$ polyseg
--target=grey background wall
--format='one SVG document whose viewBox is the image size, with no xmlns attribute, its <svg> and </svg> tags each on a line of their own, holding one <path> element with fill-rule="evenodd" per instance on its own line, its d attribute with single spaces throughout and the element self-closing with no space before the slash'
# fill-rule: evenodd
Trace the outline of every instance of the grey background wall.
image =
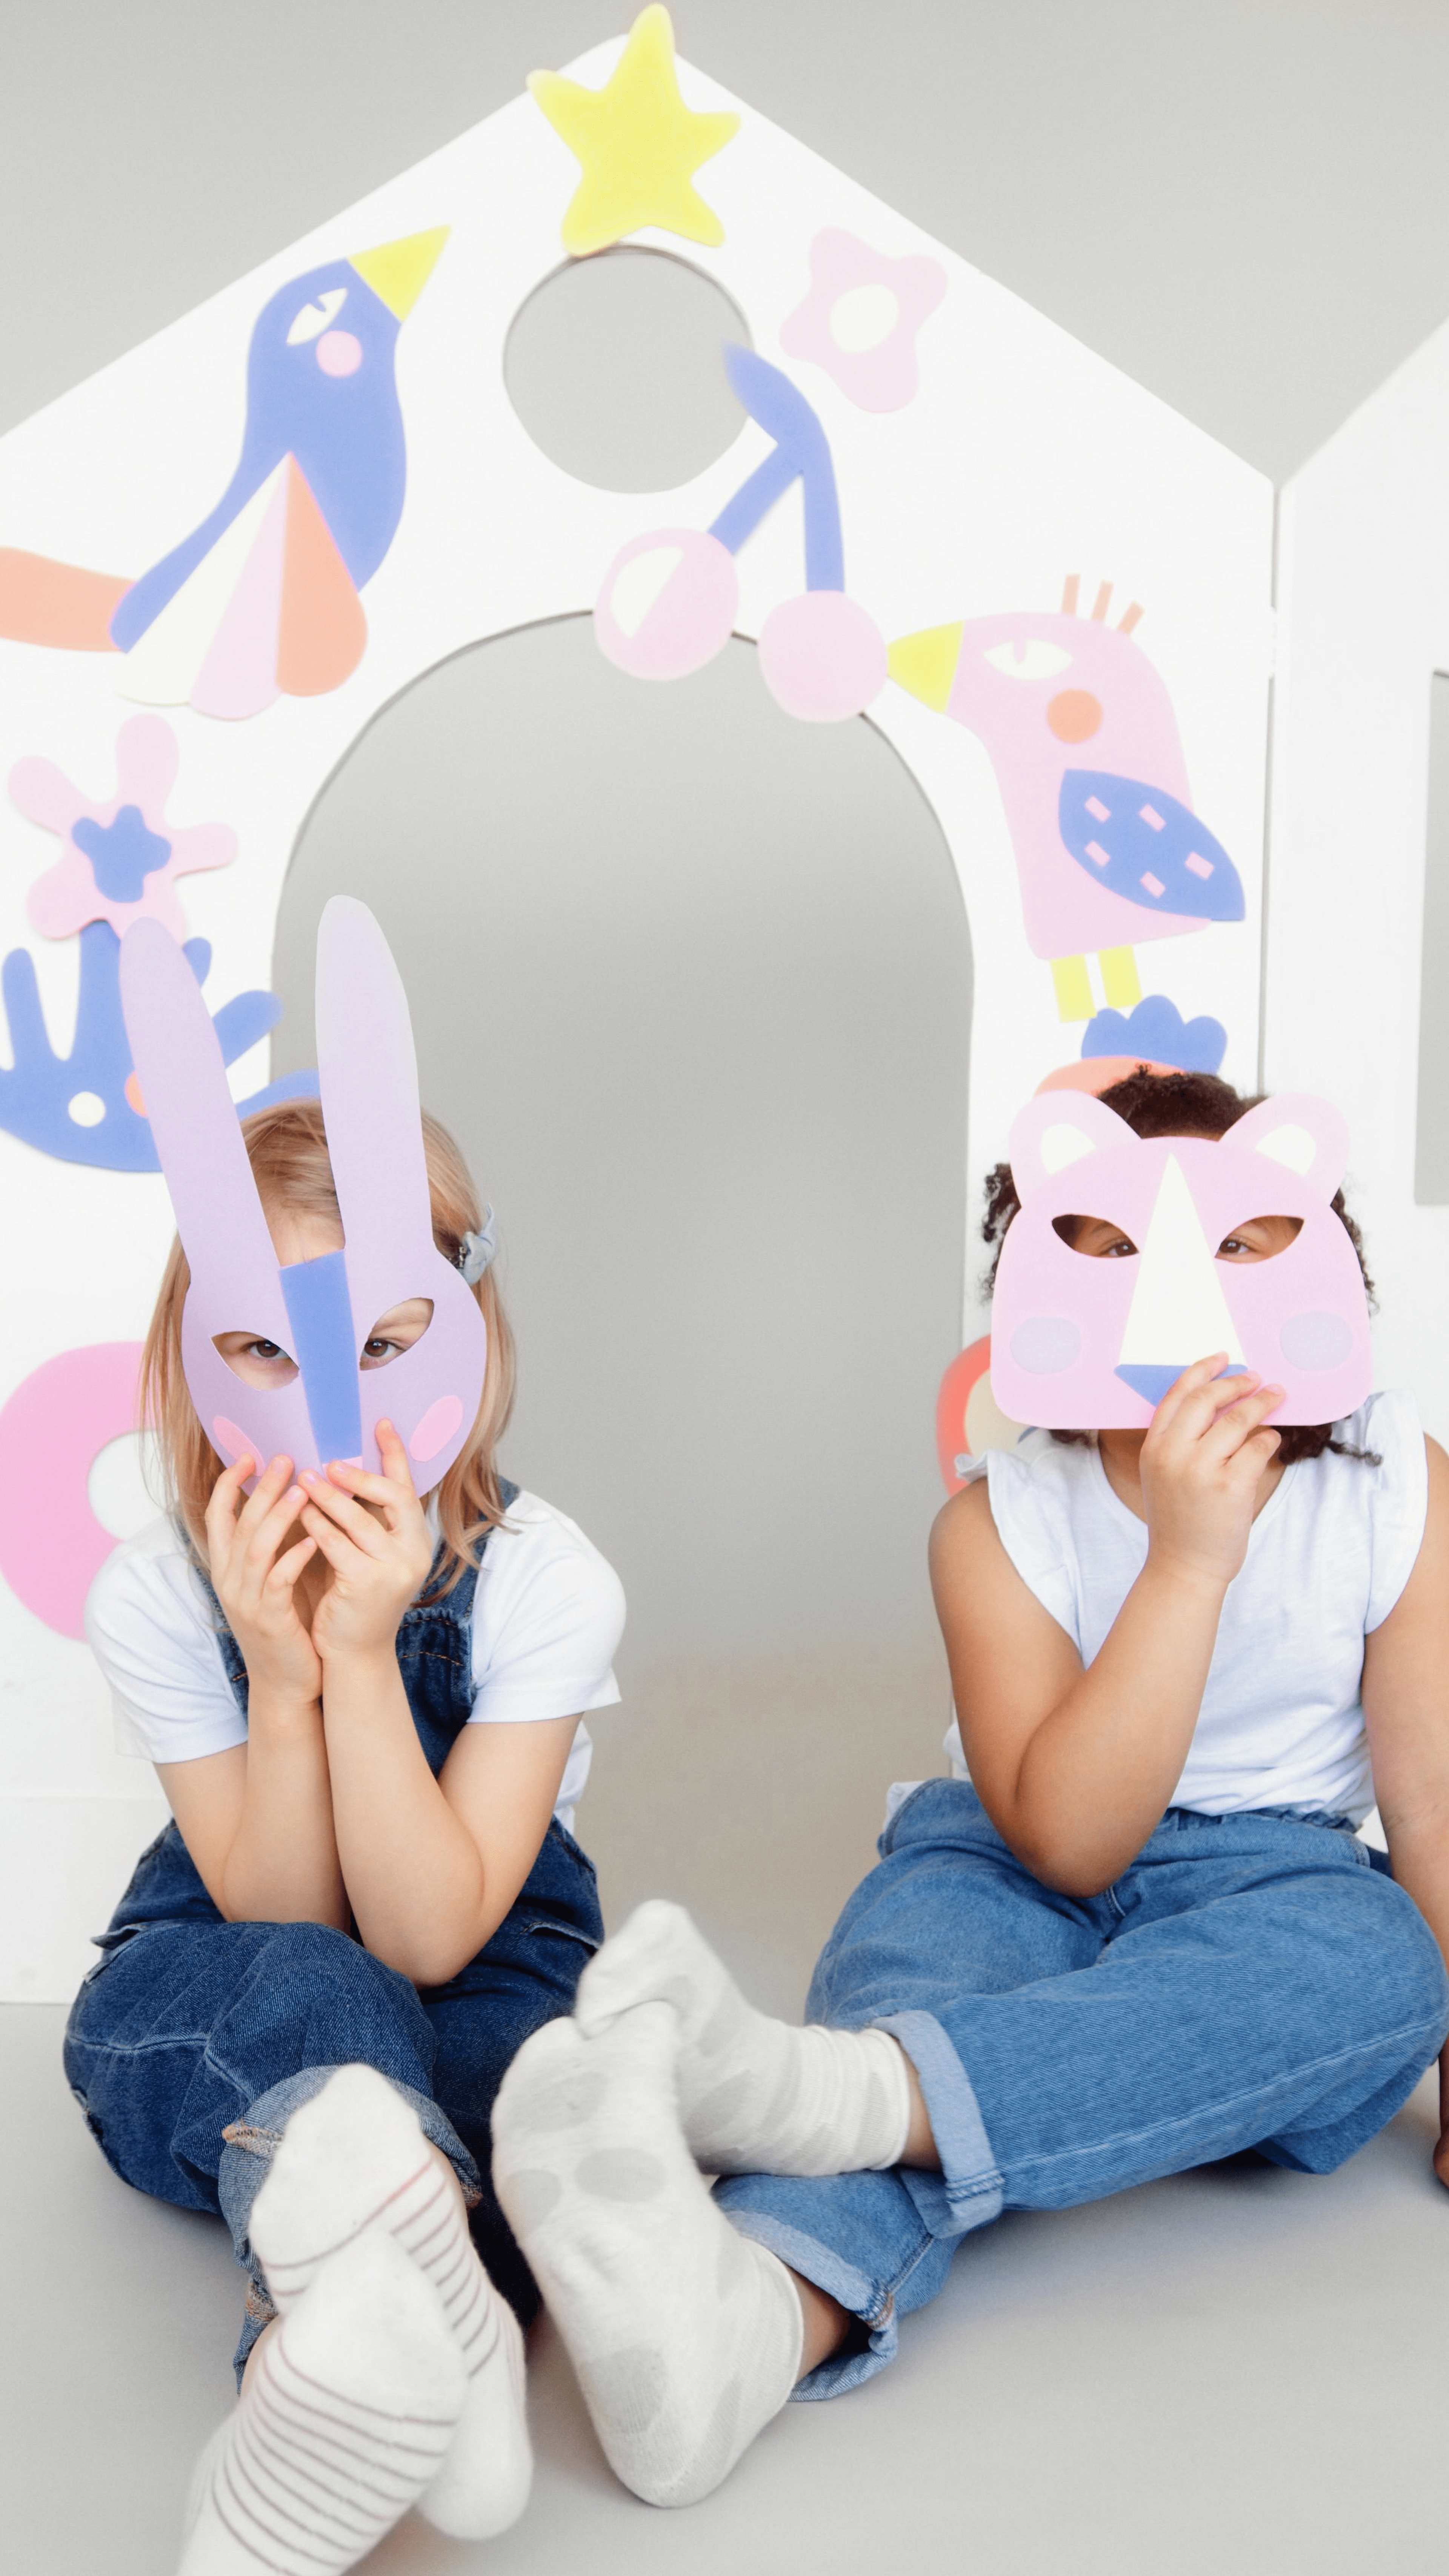
<svg viewBox="0 0 1449 2576">
<path fill-rule="evenodd" d="M 943 844 L 913 787 L 867 725 L 814 733 L 777 714 L 739 645 L 686 689 L 633 688 L 600 662 L 584 625 L 565 623 L 491 645 L 433 674 L 371 729 L 320 802 L 301 841 L 283 909 L 275 976 L 288 1010 L 281 1064 L 308 1057 L 311 935 L 325 895 L 344 886 L 375 902 L 416 996 L 426 1093 L 458 1129 L 502 1217 L 524 1377 L 509 1466 L 577 1516 L 622 1567 L 633 1603 L 622 1715 L 607 1720 L 586 1822 L 615 1911 L 650 1886 L 685 1895 L 733 1932 L 762 1992 L 790 2002 L 832 1904 L 864 1862 L 886 1779 L 935 1766 L 946 1700 L 921 1563 L 936 1495 L 930 1402 L 956 1340 L 961 1288 L 961 1088 L 973 967 Z M 678 0 L 680 50 L 1280 479 L 1449 311 L 1449 185 L 1442 176 L 1449 19 L 1434 0 L 948 0 Z M 0 114 L 0 425 L 19 419 L 244 269 L 515 94 L 526 72 L 624 28 L 631 0 L 303 0 L 147 0 L 144 7 L 10 0 Z M 620 253 L 524 317 L 509 358 L 518 401 L 563 462 L 637 489 L 673 481 L 732 431 L 713 361 L 721 317 L 679 264 Z"/>
</svg>

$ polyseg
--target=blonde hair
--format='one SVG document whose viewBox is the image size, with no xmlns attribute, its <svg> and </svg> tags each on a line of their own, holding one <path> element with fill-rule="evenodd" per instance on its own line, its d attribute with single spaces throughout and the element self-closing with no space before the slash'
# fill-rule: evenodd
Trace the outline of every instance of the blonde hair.
<svg viewBox="0 0 1449 2576">
<path fill-rule="evenodd" d="M 191 1272 L 178 1239 L 172 1246 L 144 1347 L 140 1385 L 141 1419 L 156 1438 L 172 1507 L 180 1518 L 202 1565 L 206 1564 L 205 1511 L 224 1463 L 206 1435 L 187 1389 L 181 1359 L 181 1318 Z M 489 1335 L 485 1380 L 471 1437 L 435 1491 L 444 1552 L 442 1578 L 427 1598 L 444 1598 L 477 1560 L 477 1542 L 503 1521 L 504 1506 L 494 1452 L 511 1414 L 515 1389 L 514 1341 L 490 1267 L 473 1288 Z M 276 1103 L 243 1121 L 242 1132 L 263 1207 L 341 1223 L 319 1102 L 307 1099 Z M 456 1261 L 464 1234 L 480 1227 L 482 1209 L 460 1149 L 442 1124 L 424 1111 L 422 1125 L 435 1245 L 448 1261 Z"/>
</svg>

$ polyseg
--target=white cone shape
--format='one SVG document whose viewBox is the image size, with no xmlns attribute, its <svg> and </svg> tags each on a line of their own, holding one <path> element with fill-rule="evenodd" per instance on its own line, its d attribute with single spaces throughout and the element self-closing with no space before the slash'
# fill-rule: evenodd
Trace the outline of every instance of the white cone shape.
<svg viewBox="0 0 1449 2576">
<path fill-rule="evenodd" d="M 1187 1181 L 1175 1156 L 1168 1157 L 1141 1253 L 1141 1261 L 1119 1355 L 1120 1364 L 1134 1366 L 1171 1366 L 1178 1370 L 1217 1351 L 1226 1351 L 1230 1363 L 1244 1364 L 1244 1356 L 1221 1285 L 1212 1248 L 1208 1243 Z"/>
</svg>

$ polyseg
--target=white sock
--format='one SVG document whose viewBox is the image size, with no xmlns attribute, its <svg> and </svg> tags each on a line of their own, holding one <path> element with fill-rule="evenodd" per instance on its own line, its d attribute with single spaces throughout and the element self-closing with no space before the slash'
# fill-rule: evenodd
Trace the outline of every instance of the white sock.
<svg viewBox="0 0 1449 2576">
<path fill-rule="evenodd" d="M 477 2257 L 456 2183 L 433 2152 L 409 2103 L 373 2068 L 355 2064 L 338 2070 L 319 2093 L 291 2117 L 252 2213 L 251 2235 L 278 2310 L 285 2316 L 307 2290 L 319 2267 L 340 2246 L 383 2232 L 407 2253 L 436 2290 L 468 2374 L 465 2402 L 446 2459 L 419 2502 L 426 2519 L 454 2537 L 485 2540 L 517 2521 L 528 2499 L 533 2466 L 525 2412 L 523 2339 L 517 2320 Z"/>
<path fill-rule="evenodd" d="M 599 2439 L 615 2472 L 636 2495 L 655 2505 L 685 2505 L 709 2494 L 788 2397 L 798 2373 L 803 2337 L 802 2306 L 786 2268 L 770 2252 L 732 2228 L 712 2199 L 680 2130 L 674 2076 L 679 2023 L 669 2008 L 647 2003 L 592 2041 L 570 2020 L 552 2021 L 526 2042 L 504 2079 L 493 2113 L 495 2187 L 568 2349 Z"/>
<path fill-rule="evenodd" d="M 574 2014 L 585 2033 L 597 2036 L 642 2001 L 667 2001 L 680 2016 L 679 2096 L 685 2134 L 696 2156 L 710 2173 L 761 2171 L 807 2176 L 892 2167 L 904 2154 L 912 2109 L 906 2058 L 890 2033 L 790 2026 L 751 2007 L 682 1907 L 652 1899 L 637 1908 L 619 1934 L 605 1943 L 583 1973 Z"/>
<path fill-rule="evenodd" d="M 180 2576 L 335 2576 L 357 2564 L 413 2504 L 440 2464 L 454 2431 L 466 2385 L 462 2360 L 434 2290 L 390 2238 L 374 2231 L 323 2262 L 305 2297 L 270 2335 L 249 2372 L 239 2404 L 204 2454 Z"/>
</svg>

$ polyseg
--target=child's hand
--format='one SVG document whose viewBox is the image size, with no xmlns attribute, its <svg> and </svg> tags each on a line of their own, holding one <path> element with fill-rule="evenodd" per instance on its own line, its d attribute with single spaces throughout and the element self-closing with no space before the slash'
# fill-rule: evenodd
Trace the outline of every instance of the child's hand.
<svg viewBox="0 0 1449 2576">
<path fill-rule="evenodd" d="M 1278 1449 L 1279 1433 L 1262 1427 L 1266 1416 L 1285 1400 L 1283 1387 L 1263 1384 L 1253 1373 L 1222 1377 L 1228 1356 L 1220 1352 L 1187 1368 L 1162 1398 L 1144 1440 L 1140 1460 L 1141 1483 L 1149 1531 L 1149 1557 L 1158 1563 L 1226 1586 L 1244 1562 L 1261 1476 Z"/>
<path fill-rule="evenodd" d="M 321 1698 L 321 1668 L 317 1652 L 297 1607 L 295 1588 L 298 1577 L 317 1551 L 315 1539 L 305 1535 L 279 1556 L 281 1543 L 298 1519 L 304 1495 L 292 1481 L 292 1461 L 279 1455 L 259 1477 L 251 1497 L 242 1497 L 242 1484 L 258 1462 L 245 1455 L 217 1479 L 205 1514 L 210 1578 L 228 1623 L 241 1649 L 250 1683 L 289 1703 L 310 1704 Z"/>
<path fill-rule="evenodd" d="M 302 1523 L 331 1568 L 331 1580 L 314 1614 L 311 1637 L 324 1664 L 339 1657 L 364 1657 L 392 1649 L 400 1619 L 417 1594 L 431 1567 L 434 1549 L 424 1512 L 414 1490 L 403 1444 L 390 1423 L 383 1420 L 376 1431 L 385 1472 L 381 1477 L 339 1462 L 331 1463 L 326 1476 L 304 1473 Z"/>
</svg>

